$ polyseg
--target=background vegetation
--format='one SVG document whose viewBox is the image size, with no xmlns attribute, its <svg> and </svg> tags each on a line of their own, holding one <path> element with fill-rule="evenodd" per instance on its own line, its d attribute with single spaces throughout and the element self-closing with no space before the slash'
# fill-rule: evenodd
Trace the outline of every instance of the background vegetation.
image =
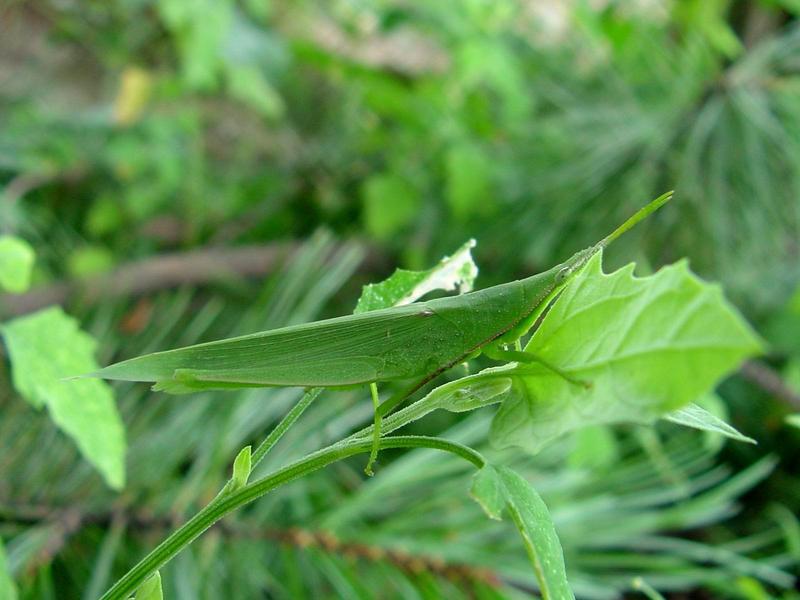
<svg viewBox="0 0 800 600">
<path fill-rule="evenodd" d="M 556 522 L 577 596 L 584 598 L 636 597 L 634 577 L 675 598 L 798 598 L 790 590 L 800 557 L 799 431 L 784 419 L 800 409 L 800 7 L 796 0 L 554 1 L 503 0 L 278 2 L 262 0 L 7 0 L 0 8 L 0 233 L 25 238 L 37 252 L 31 292 L 0 295 L 0 322 L 60 303 L 98 340 L 98 362 L 352 311 L 361 284 L 382 279 L 396 265 L 421 269 L 475 237 L 479 288 L 532 273 L 593 242 L 650 198 L 674 187 L 673 205 L 618 242 L 607 256 L 612 267 L 635 257 L 642 274 L 685 255 L 700 275 L 717 280 L 770 344 L 770 354 L 724 383 L 710 404 L 759 445 L 732 444 L 672 427 L 591 429 L 567 437 L 540 455 L 512 458 L 545 498 Z M 512 527 L 487 522 L 466 495 L 468 473 L 452 459 L 417 450 L 382 454 L 376 478 L 364 481 L 359 460 L 332 467 L 263 499 L 204 536 L 163 571 L 166 598 L 515 597 L 530 595 L 534 579 Z M 238 449 L 262 436 L 300 395 L 296 390 L 259 390 L 172 398 L 127 383 L 113 386 L 127 441 L 124 488 L 113 490 L 44 412 L 37 412 L 16 393 L 6 364 L 0 377 L 0 537 L 21 598 L 93 598 L 218 490 Z M 336 394 L 317 404 L 267 461 L 267 470 L 369 422 L 372 408 L 363 390 Z M 482 445 L 489 413 L 435 417 L 417 428 Z"/>
</svg>

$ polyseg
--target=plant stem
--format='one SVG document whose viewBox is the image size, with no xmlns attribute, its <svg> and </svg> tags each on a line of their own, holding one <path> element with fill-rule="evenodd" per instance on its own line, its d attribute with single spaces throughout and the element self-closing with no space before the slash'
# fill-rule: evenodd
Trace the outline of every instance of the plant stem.
<svg viewBox="0 0 800 600">
<path fill-rule="evenodd" d="M 164 565 L 207 529 L 226 515 L 286 483 L 320 469 L 336 461 L 361 453 L 370 452 L 372 440 L 354 440 L 347 442 L 341 442 L 315 452 L 260 479 L 226 496 L 218 497 L 167 538 L 137 564 L 110 589 L 106 593 L 101 600 L 125 600 L 153 573 Z M 468 447 L 439 438 L 416 436 L 399 436 L 381 439 L 380 449 L 393 448 L 426 447 L 450 452 L 467 460 L 480 469 L 486 463 L 480 454 Z"/>
<path fill-rule="evenodd" d="M 251 469 L 253 471 L 271 449 L 282 437 L 290 427 L 294 424 L 313 401 L 320 395 L 324 388 L 309 388 L 305 392 L 301 399 L 294 406 L 256 449 L 252 456 L 252 464 Z"/>
</svg>

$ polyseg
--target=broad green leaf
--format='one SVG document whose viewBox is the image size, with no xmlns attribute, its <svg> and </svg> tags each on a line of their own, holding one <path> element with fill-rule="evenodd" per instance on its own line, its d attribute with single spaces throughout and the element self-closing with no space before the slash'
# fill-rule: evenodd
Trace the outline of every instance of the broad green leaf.
<svg viewBox="0 0 800 600">
<path fill-rule="evenodd" d="M 16 600 L 18 597 L 16 587 L 10 573 L 8 566 L 4 547 L 1 538 L 0 540 L 0 599 L 5 600 Z"/>
<path fill-rule="evenodd" d="M 419 195 L 412 185 L 398 175 L 387 173 L 373 176 L 366 181 L 362 189 L 363 211 L 366 229 L 374 236 L 379 239 L 386 240 L 408 225 L 417 216 L 420 203 Z"/>
<path fill-rule="evenodd" d="M 0 328 L 10 356 L 14 386 L 35 408 L 47 407 L 54 422 L 74 440 L 84 457 L 98 469 L 110 487 L 120 489 L 124 484 L 125 431 L 113 398 L 111 388 L 103 381 L 91 379 L 67 380 L 63 378 L 96 370 L 98 366 L 94 358 L 96 344 L 93 338 L 79 329 L 77 322 L 57 307 L 53 307 L 7 322 Z"/>
<path fill-rule="evenodd" d="M 507 467 L 494 467 L 487 465 L 476 474 L 470 494 L 481 506 L 491 519 L 500 519 L 504 508 L 521 534 L 526 550 L 533 565 L 542 597 L 546 600 L 566 600 L 574 597 L 567 580 L 562 548 L 546 505 L 540 497 L 526 480 Z"/>
<path fill-rule="evenodd" d="M 26 291 L 30 284 L 31 273 L 35 257 L 34 251 L 27 242 L 14 236 L 4 235 L 0 237 L 0 288 L 4 288 L 13 293 L 21 293 Z"/>
<path fill-rule="evenodd" d="M 453 291 L 457 289 L 460 294 L 471 290 L 478 270 L 471 255 L 471 250 L 475 245 L 475 240 L 469 240 L 451 256 L 444 257 L 439 264 L 428 270 L 422 271 L 413 271 L 397 269 L 392 276 L 382 282 L 364 286 L 354 313 L 360 313 L 407 304 L 416 301 L 428 293 L 435 290 Z"/>
<path fill-rule="evenodd" d="M 525 350 L 570 376 L 571 382 L 539 363 L 515 364 L 491 371 L 514 378 L 514 386 L 495 417 L 491 433 L 493 442 L 500 446 L 520 446 L 536 452 L 550 440 L 570 430 L 594 424 L 630 422 L 649 423 L 684 406 L 710 392 L 718 381 L 747 357 L 758 354 L 762 344 L 749 326 L 724 298 L 718 286 L 700 281 L 690 272 L 685 260 L 664 268 L 650 277 L 633 277 L 633 264 L 608 275 L 602 272 L 600 252 L 574 278 L 551 308 Z"/>
<path fill-rule="evenodd" d="M 157 571 L 141 585 L 136 592 L 135 596 L 135 600 L 163 600 L 163 595 L 161 578 L 159 570 Z"/>
<path fill-rule="evenodd" d="M 786 417 L 786 422 L 790 425 L 795 427 L 800 428 L 800 413 L 796 413 L 798 414 L 793 414 Z"/>
<path fill-rule="evenodd" d="M 739 441 L 748 443 L 757 444 L 755 440 L 742 434 L 726 422 L 695 403 L 691 403 L 684 407 L 666 415 L 665 419 L 674 423 L 685 426 L 718 434 Z"/>
</svg>

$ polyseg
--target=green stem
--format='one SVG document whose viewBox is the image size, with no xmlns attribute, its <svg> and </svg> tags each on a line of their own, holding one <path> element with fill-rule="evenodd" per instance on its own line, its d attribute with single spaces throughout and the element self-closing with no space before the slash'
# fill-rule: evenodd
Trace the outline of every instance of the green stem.
<svg viewBox="0 0 800 600">
<path fill-rule="evenodd" d="M 286 432 L 299 418 L 312 402 L 320 395 L 324 388 L 310 388 L 305 391 L 303 396 L 297 403 L 285 416 L 253 453 L 251 470 L 254 470 L 264 457 L 281 438 Z"/>
<path fill-rule="evenodd" d="M 167 538 L 137 564 L 110 589 L 106 593 L 101 600 L 123 600 L 128 598 L 149 576 L 164 565 L 207 529 L 226 515 L 286 483 L 320 469 L 336 461 L 361 453 L 370 452 L 372 440 L 354 440 L 349 442 L 341 442 L 315 452 L 258 480 L 209 504 Z M 437 449 L 449 452 L 466 459 L 478 468 L 482 468 L 485 462 L 482 456 L 468 447 L 439 438 L 416 436 L 399 436 L 381 439 L 381 449 L 420 447 Z"/>
</svg>

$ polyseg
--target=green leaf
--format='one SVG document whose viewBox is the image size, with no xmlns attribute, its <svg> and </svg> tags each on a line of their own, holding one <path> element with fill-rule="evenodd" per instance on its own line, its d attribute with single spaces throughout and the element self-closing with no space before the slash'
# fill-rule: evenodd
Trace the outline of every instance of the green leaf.
<svg viewBox="0 0 800 600">
<path fill-rule="evenodd" d="M 86 278 L 101 274 L 109 271 L 114 267 L 115 259 L 113 253 L 107 249 L 100 246 L 93 246 L 89 245 L 75 250 L 68 255 L 66 261 L 67 269 L 70 275 L 75 278 Z"/>
<path fill-rule="evenodd" d="M 501 401 L 506 393 L 511 389 L 512 381 L 509 377 L 492 377 L 470 376 L 444 384 L 433 390 L 422 400 L 417 405 L 426 407 L 430 411 L 437 409 L 443 409 L 452 412 L 466 412 L 496 403 Z"/>
<path fill-rule="evenodd" d="M 491 192 L 491 176 L 490 167 L 492 162 L 478 147 L 467 144 L 461 144 L 450 149 L 446 156 L 446 199 L 454 215 L 458 218 L 463 220 L 477 214 L 487 214 L 494 207 Z"/>
<path fill-rule="evenodd" d="M 542 596 L 546 600 L 565 600 L 574 597 L 567 580 L 562 548 L 546 505 L 541 498 L 525 479 L 507 467 L 494 467 L 487 465 L 476 474 L 470 494 L 481 506 L 491 519 L 500 519 L 503 508 L 508 513 L 521 534 L 526 550 L 534 568 Z"/>
<path fill-rule="evenodd" d="M 786 423 L 794 427 L 800 428 L 800 412 L 795 414 L 789 415 L 786 418 Z"/>
<path fill-rule="evenodd" d="M 247 484 L 251 470 L 251 446 L 248 445 L 241 450 L 234 461 L 232 480 L 230 491 L 235 491 L 242 488 Z"/>
<path fill-rule="evenodd" d="M 412 185 L 403 178 L 395 174 L 387 173 L 373 176 L 366 181 L 362 189 L 362 196 L 365 225 L 367 230 L 378 239 L 387 240 L 399 231 L 411 223 L 418 213 L 420 202 L 419 195 Z"/>
<path fill-rule="evenodd" d="M 746 358 L 761 351 L 761 343 L 750 327 L 724 298 L 718 286 L 702 282 L 690 272 L 685 261 L 664 268 L 650 277 L 633 277 L 633 264 L 611 274 L 602 273 L 600 252 L 573 279 L 553 305 L 526 349 L 572 378 L 571 382 L 539 363 L 515 364 L 490 371 L 513 377 L 515 383 L 492 423 L 491 438 L 499 446 L 520 446 L 537 452 L 545 443 L 570 430 L 594 424 L 631 422 L 649 423 L 709 393 L 720 378 Z M 574 381 L 589 382 L 588 387 Z"/>
<path fill-rule="evenodd" d="M 0 237 L 0 286 L 13 293 L 21 293 L 26 291 L 30 284 L 31 273 L 35 257 L 34 251 L 26 241 L 14 236 L 4 235 Z"/>
<path fill-rule="evenodd" d="M 726 422 L 695 403 L 690 404 L 678 410 L 668 414 L 664 418 L 667 420 L 680 425 L 710 432 L 717 434 L 739 441 L 754 444 L 758 443 L 755 440 L 742 434 Z"/>
<path fill-rule="evenodd" d="M 1 538 L 0 541 L 0 599 L 7 600 L 16 600 L 18 597 L 16 587 L 10 573 L 4 547 Z"/>
<path fill-rule="evenodd" d="M 227 72 L 228 82 L 228 89 L 231 96 L 249 105 L 265 117 L 269 119 L 278 119 L 283 115 L 285 108 L 282 98 L 257 67 L 253 65 L 238 65 L 229 68 Z"/>
<path fill-rule="evenodd" d="M 137 591 L 135 596 L 135 600 L 163 600 L 163 593 L 160 572 L 157 571 L 141 585 Z"/>
<path fill-rule="evenodd" d="M 104 382 L 92 379 L 64 380 L 64 378 L 96 370 L 98 366 L 93 356 L 96 344 L 93 338 L 79 329 L 77 322 L 58 307 L 53 307 L 7 322 L 0 328 L 11 360 L 14 386 L 35 408 L 46 406 L 54 422 L 74 440 L 84 457 L 98 469 L 110 487 L 120 489 L 124 484 L 125 431 L 113 398 L 111 388 Z"/>
<path fill-rule="evenodd" d="M 457 289 L 460 294 L 471 290 L 478 271 L 470 252 L 475 245 L 475 240 L 469 240 L 451 256 L 446 256 L 433 268 L 423 271 L 414 271 L 397 269 L 392 276 L 382 282 L 364 286 L 354 313 L 360 313 L 412 303 L 433 290 L 453 291 Z"/>
</svg>

